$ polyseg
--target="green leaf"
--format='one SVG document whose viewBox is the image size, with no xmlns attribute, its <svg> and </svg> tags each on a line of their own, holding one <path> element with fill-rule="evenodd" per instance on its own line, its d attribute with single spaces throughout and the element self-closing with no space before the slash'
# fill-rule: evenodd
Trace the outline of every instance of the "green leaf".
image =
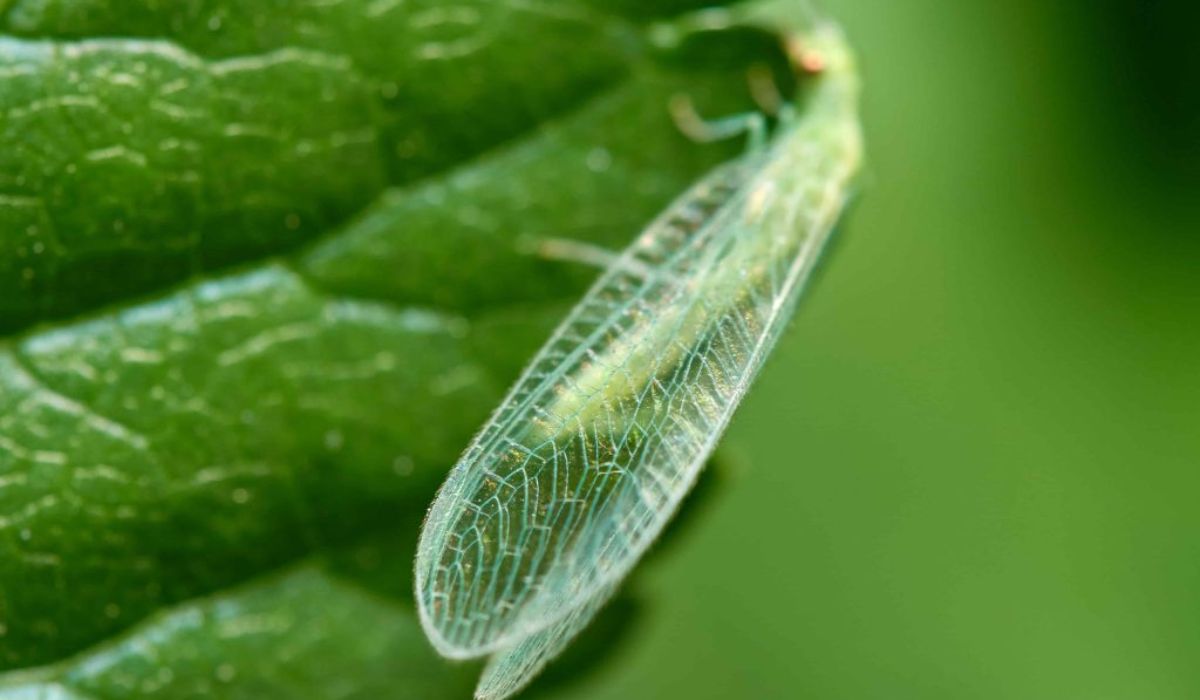
<svg viewBox="0 0 1200 700">
<path fill-rule="evenodd" d="M 152 618 L 141 631 L 96 649 L 60 673 L 28 674 L 16 687 L 34 697 L 105 698 L 128 697 L 161 698 L 196 697 L 256 698 L 271 697 L 374 698 L 394 696 L 424 697 L 467 697 L 473 681 L 468 667 L 452 668 L 439 662 L 427 648 L 411 611 L 387 599 L 374 596 L 315 567 L 305 566 L 212 598 L 183 605 Z"/>
<path fill-rule="evenodd" d="M 749 108 L 744 72 L 755 62 L 781 60 L 776 39 L 758 30 L 700 30 L 686 42 L 721 46 L 718 62 L 683 61 L 654 40 L 680 21 L 664 17 L 702 3 L 527 2 L 514 0 L 300 3 L 278 0 L 0 0 L 0 311 L 0 667 L 9 670 L 0 697 L 271 697 L 305 693 L 306 698 L 462 697 L 475 673 L 436 660 L 413 621 L 408 578 L 418 519 L 441 477 L 526 359 L 596 270 L 536 255 L 537 241 L 554 236 L 619 247 L 690 181 L 737 150 L 738 144 L 697 145 L 682 137 L 667 115 L 667 100 L 681 91 L 718 116 Z"/>
</svg>

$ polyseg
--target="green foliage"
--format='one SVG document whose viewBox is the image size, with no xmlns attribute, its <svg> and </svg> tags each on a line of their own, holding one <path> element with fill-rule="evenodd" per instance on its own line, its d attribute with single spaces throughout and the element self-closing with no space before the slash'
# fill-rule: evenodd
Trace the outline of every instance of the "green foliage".
<svg viewBox="0 0 1200 700">
<path fill-rule="evenodd" d="M 772 40 L 721 41 L 723 60 L 714 66 L 674 60 L 651 41 L 690 2 L 630 3 L 624 16 L 597 2 L 379 2 L 0 0 L 0 457 L 0 666 L 9 670 L 0 697 L 422 697 L 462 697 L 476 669 L 446 666 L 429 651 L 410 610 L 411 541 L 434 487 L 526 358 L 595 270 L 531 255 L 531 240 L 563 236 L 618 247 L 694 177 L 737 150 L 738 144 L 700 146 L 680 137 L 666 113 L 669 96 L 684 91 L 712 114 L 746 110 L 744 71 L 753 62 L 780 59 Z"/>
</svg>

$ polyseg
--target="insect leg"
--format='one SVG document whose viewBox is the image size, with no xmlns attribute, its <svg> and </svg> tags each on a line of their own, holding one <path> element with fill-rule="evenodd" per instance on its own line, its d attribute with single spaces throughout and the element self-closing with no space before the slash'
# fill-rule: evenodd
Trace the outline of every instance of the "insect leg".
<svg viewBox="0 0 1200 700">
<path fill-rule="evenodd" d="M 780 113 L 786 106 L 786 102 L 780 90 L 777 82 L 769 66 L 763 63 L 757 63 L 748 70 L 747 77 L 751 96 L 760 109 L 766 114 L 772 117 L 778 117 Z"/>
<path fill-rule="evenodd" d="M 641 280 L 647 279 L 652 273 L 648 266 L 639 261 L 623 257 L 620 253 L 585 242 L 572 239 L 551 237 L 530 238 L 519 243 L 522 251 L 550 260 L 577 263 L 602 269 L 620 268 Z"/>
<path fill-rule="evenodd" d="M 699 115 L 690 97 L 680 94 L 672 98 L 669 105 L 671 115 L 680 131 L 689 138 L 698 142 L 711 142 L 748 134 L 748 143 L 751 150 L 759 150 L 766 144 L 766 117 L 757 111 L 714 120 L 706 120 Z"/>
</svg>

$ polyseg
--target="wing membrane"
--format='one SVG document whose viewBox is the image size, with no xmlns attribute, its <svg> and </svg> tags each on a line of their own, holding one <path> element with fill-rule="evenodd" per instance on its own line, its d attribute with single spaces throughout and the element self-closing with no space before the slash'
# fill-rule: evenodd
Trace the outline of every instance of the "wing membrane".
<svg viewBox="0 0 1200 700">
<path fill-rule="evenodd" d="M 704 255 L 721 231 L 712 225 L 713 215 L 740 193 L 745 163 L 720 168 L 671 207 L 599 281 L 567 318 L 454 469 L 428 518 L 418 558 L 418 594 L 448 656 L 476 656 L 502 646 L 508 638 L 536 632 L 588 593 L 607 563 L 585 573 L 588 541 L 612 549 L 597 528 L 613 508 L 613 497 L 643 490 L 637 453 L 649 451 L 654 424 L 645 422 L 648 410 L 670 401 L 658 369 L 684 350 L 681 343 L 655 348 L 682 323 L 678 310 L 692 290 L 702 284 Z M 674 477 L 663 476 L 663 491 Z"/>
<path fill-rule="evenodd" d="M 475 695 L 478 700 L 495 700 L 511 696 L 525 687 L 554 658 L 561 653 L 573 638 L 585 627 L 608 600 L 615 591 L 617 585 L 610 585 L 601 589 L 564 617 L 544 629 L 517 642 L 514 646 L 497 652 L 489 660 L 478 683 Z"/>
<path fill-rule="evenodd" d="M 858 165 L 860 144 L 854 112 L 853 85 L 828 79 L 806 107 L 805 117 L 788 126 L 769 151 L 750 155 L 713 173 L 669 208 L 598 282 L 566 319 L 453 470 L 431 510 L 418 549 L 416 590 L 424 627 L 442 654 L 469 658 L 497 651 L 480 691 L 503 694 L 519 688 L 587 622 L 662 529 L 690 487 L 781 330 L 847 196 L 848 184 Z"/>
</svg>

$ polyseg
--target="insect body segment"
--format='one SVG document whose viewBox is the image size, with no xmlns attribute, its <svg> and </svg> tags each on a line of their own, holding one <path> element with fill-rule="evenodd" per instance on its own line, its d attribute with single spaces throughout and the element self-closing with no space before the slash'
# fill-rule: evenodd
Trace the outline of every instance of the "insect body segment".
<svg viewBox="0 0 1200 700">
<path fill-rule="evenodd" d="M 800 114 L 789 119 L 771 145 L 715 170 L 654 221 L 571 312 L 455 467 L 430 511 L 417 554 L 416 595 L 425 630 L 442 654 L 458 658 L 495 654 L 479 686 L 480 697 L 504 697 L 519 689 L 589 621 L 664 526 L 691 485 L 784 326 L 804 282 L 841 211 L 861 158 L 853 67 L 837 30 L 825 26 L 807 39 L 823 60 L 823 72 Z"/>
</svg>

